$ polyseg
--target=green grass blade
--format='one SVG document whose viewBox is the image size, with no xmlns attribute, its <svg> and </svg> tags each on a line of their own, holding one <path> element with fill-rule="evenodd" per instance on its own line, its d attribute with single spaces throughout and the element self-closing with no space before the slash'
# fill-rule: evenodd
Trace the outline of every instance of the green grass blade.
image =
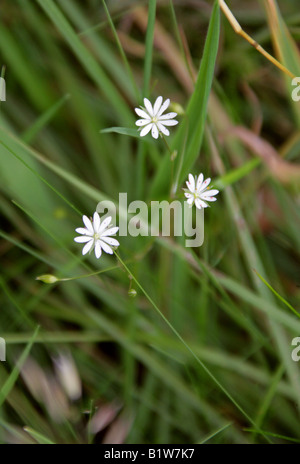
<svg viewBox="0 0 300 464">
<path fill-rule="evenodd" d="M 144 65 L 144 72 L 143 93 L 143 97 L 149 97 L 150 82 L 151 78 L 152 62 L 153 48 L 154 34 L 156 11 L 156 0 L 149 0 L 148 22 L 146 36 L 146 47 Z"/>
<path fill-rule="evenodd" d="M 135 93 L 136 101 L 139 101 L 139 97 L 140 98 L 138 89 L 128 60 L 121 43 L 117 32 L 112 19 L 108 8 L 106 4 L 105 0 L 101 0 L 103 5 L 111 28 L 118 48 L 129 78 L 132 84 Z"/>
<path fill-rule="evenodd" d="M 292 37 L 285 23 L 278 6 L 276 0 L 265 2 L 265 7 L 268 14 L 268 18 L 272 34 L 272 39 L 280 61 L 284 64 L 285 67 L 295 74 L 295 76 L 300 76 L 300 53 L 297 44 Z M 300 110 L 298 102 L 293 102 L 292 98 L 288 98 L 294 113 L 298 128 L 300 127 Z M 290 95 L 293 89 L 290 78 L 284 75 L 286 84 L 287 94 Z"/>
<path fill-rule="evenodd" d="M 228 422 L 230 423 L 224 425 L 224 426 L 212 433 L 200 442 L 198 443 L 201 445 L 205 444 L 213 438 L 221 433 L 230 427 L 233 423 L 232 422 Z"/>
<path fill-rule="evenodd" d="M 207 109 L 208 101 L 214 76 L 215 65 L 219 43 L 220 23 L 220 14 L 218 2 L 216 0 L 212 13 L 198 76 L 193 94 L 190 100 L 187 108 L 184 122 L 181 122 L 177 133 L 172 142 L 171 148 L 173 150 L 183 145 L 185 137 L 187 138 L 187 145 L 181 171 L 178 177 L 179 183 L 183 181 L 187 174 L 191 171 L 194 164 L 200 153 L 202 144 L 207 114 Z M 170 157 L 167 153 L 155 178 L 151 190 L 151 196 L 156 197 L 161 191 L 163 185 L 165 191 L 166 185 L 166 179 L 169 179 Z M 180 162 L 180 157 L 175 163 Z M 186 136 L 186 130 L 188 135 Z"/>
<path fill-rule="evenodd" d="M 42 434 L 34 430 L 30 427 L 24 427 L 24 429 L 30 436 L 36 440 L 38 444 L 50 445 L 54 445 L 55 443 L 46 437 Z"/>
<path fill-rule="evenodd" d="M 112 83 L 95 59 L 83 44 L 64 15 L 53 0 L 36 0 L 41 7 L 50 18 L 68 44 L 79 61 L 90 76 L 99 87 L 107 98 L 109 98 L 111 105 L 114 107 L 117 118 L 124 122 L 132 121 L 133 117 L 132 113 L 128 108 L 126 104 Z"/>
<path fill-rule="evenodd" d="M 66 94 L 57 102 L 38 118 L 36 122 L 23 133 L 22 138 L 24 142 L 28 144 L 32 143 L 35 138 L 43 128 L 47 126 L 49 123 L 70 97 L 70 95 Z"/>
<path fill-rule="evenodd" d="M 272 292 L 278 299 L 282 302 L 299 318 L 300 318 L 300 315 L 295 308 L 277 292 L 259 273 L 255 271 L 255 272 L 259 278 Z"/>
<path fill-rule="evenodd" d="M 38 326 L 32 336 L 30 340 L 19 359 L 16 365 L 12 371 L 8 378 L 2 387 L 0 391 L 0 408 L 1 408 L 7 397 L 13 388 L 19 376 L 21 369 L 29 354 L 37 336 L 39 331 L 39 326 Z"/>
<path fill-rule="evenodd" d="M 132 137 L 136 138 L 140 140 L 140 136 L 138 130 L 124 127 L 109 127 L 111 128 L 106 128 L 101 130 L 100 132 L 103 133 L 115 133 Z M 150 135 L 144 138 L 144 140 L 154 145 L 156 143 Z"/>
<path fill-rule="evenodd" d="M 248 414 L 232 396 L 222 384 L 218 380 L 210 370 L 200 359 L 197 355 L 189 345 L 182 337 L 179 333 L 161 311 L 156 304 L 143 287 L 135 277 L 130 271 L 124 262 L 117 253 L 115 253 L 118 259 L 122 265 L 135 282 L 140 289 L 156 311 L 163 320 L 174 334 L 186 348 L 208 376 L 213 382 L 223 393 L 232 403 L 238 410 L 250 423 L 256 427 L 256 424 Z"/>
</svg>

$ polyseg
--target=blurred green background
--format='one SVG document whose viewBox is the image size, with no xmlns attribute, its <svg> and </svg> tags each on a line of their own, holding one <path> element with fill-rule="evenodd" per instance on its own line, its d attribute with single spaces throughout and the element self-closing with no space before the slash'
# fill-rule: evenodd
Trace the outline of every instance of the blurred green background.
<svg viewBox="0 0 300 464">
<path fill-rule="evenodd" d="M 299 306 L 300 208 L 300 102 L 293 102 L 291 80 L 234 31 L 216 3 L 199 0 L 117 1 L 85 0 L 1 0 L 0 12 L 0 64 L 6 83 L 6 101 L 0 105 L 0 200 L 1 214 L 0 247 L 0 336 L 6 340 L 7 362 L 0 362 L 0 442 L 5 443 L 288 443 L 299 442 L 300 366 L 291 359 L 293 337 L 300 336 Z M 98 202 L 106 198 L 117 202 L 119 192 L 127 192 L 129 200 L 169 199 L 172 176 L 179 181 L 175 197 L 183 200 L 182 188 L 189 172 L 213 178 L 213 183 L 220 191 L 217 202 L 205 212 L 205 240 L 202 248 L 184 248 L 184 238 L 121 237 L 119 253 L 127 269 L 113 255 L 81 257 L 81 248 L 73 242 L 75 228 L 81 226 L 81 214 L 92 215 Z M 300 76 L 300 18 L 298 1 L 230 1 L 230 9 L 246 32 L 296 76 Z M 135 128 L 135 109 L 146 95 L 152 102 L 158 95 L 171 99 L 173 108 L 183 107 L 168 142 L 179 153 L 173 162 L 163 142 L 104 130 L 112 127 Z M 38 275 L 51 274 L 63 278 L 76 277 L 102 270 L 100 275 L 49 285 L 35 280 Z M 134 289 L 138 295 L 132 299 L 127 291 Z"/>
</svg>

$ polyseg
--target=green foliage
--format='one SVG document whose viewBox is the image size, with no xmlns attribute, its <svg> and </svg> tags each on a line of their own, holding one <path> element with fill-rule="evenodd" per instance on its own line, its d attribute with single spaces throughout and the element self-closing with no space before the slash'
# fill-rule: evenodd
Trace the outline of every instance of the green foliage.
<svg viewBox="0 0 300 464">
<path fill-rule="evenodd" d="M 0 363 L 0 442 L 5 443 L 99 443 L 120 429 L 126 443 L 299 443 L 300 366 L 291 359 L 291 340 L 300 335 L 299 306 L 300 213 L 299 182 L 281 179 L 267 155 L 239 139 L 232 129 L 241 126 L 270 143 L 290 168 L 299 164 L 299 103 L 291 102 L 291 87 L 284 76 L 237 35 L 222 17 L 218 2 L 187 6 L 187 2 L 147 2 L 132 0 L 126 2 L 63 0 L 3 0 L 0 28 L 0 65 L 4 64 L 8 100 L 0 105 L 0 205 L 2 213 L 0 236 L 1 271 L 0 276 L 0 336 L 6 340 L 7 361 Z M 100 200 L 112 200 L 117 204 L 119 192 L 127 192 L 129 201 L 177 198 L 183 201 L 182 188 L 189 172 L 213 178 L 213 185 L 221 190 L 217 202 L 205 211 L 205 241 L 199 249 L 185 248 L 183 238 L 118 237 L 121 244 L 116 256 L 82 257 L 80 247 L 72 241 L 83 214 L 91 216 Z M 271 12 L 252 8 L 248 2 L 235 1 L 229 3 L 242 26 L 266 47 L 276 44 L 277 58 L 297 70 L 300 66 L 293 26 L 297 7 L 280 1 Z M 152 102 L 158 95 L 171 99 L 171 111 L 183 108 L 167 142 L 139 137 L 135 124 L 135 109 L 147 94 Z M 61 377 L 58 357 L 70 361 L 67 380 Z M 70 392 L 70 378 L 73 387 L 79 382 L 83 392 L 75 399 Z M 117 214 L 123 218 L 126 211 L 120 207 Z"/>
</svg>

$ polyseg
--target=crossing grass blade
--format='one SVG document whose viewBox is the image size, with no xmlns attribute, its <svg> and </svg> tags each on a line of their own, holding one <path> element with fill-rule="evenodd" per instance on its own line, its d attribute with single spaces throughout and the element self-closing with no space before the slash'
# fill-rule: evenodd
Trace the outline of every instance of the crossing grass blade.
<svg viewBox="0 0 300 464">
<path fill-rule="evenodd" d="M 38 444 L 51 445 L 55 444 L 55 443 L 40 433 L 36 431 L 29 427 L 24 427 L 25 432 L 27 432 L 31 437 L 35 439 Z"/>
<path fill-rule="evenodd" d="M 37 327 L 27 345 L 17 362 L 15 366 L 5 382 L 1 388 L 0 393 L 0 408 L 1 408 L 7 397 L 12 390 L 19 376 L 20 371 L 28 356 L 34 343 L 39 331 L 39 327 Z"/>
<path fill-rule="evenodd" d="M 85 47 L 74 30 L 57 5 L 51 0 L 36 0 L 41 7 L 53 22 L 70 47 L 74 54 L 78 59 L 81 64 L 94 81 L 99 87 L 109 100 L 114 108 L 116 115 L 116 119 L 120 118 L 120 121 L 127 122 L 132 120 L 132 115 L 120 94 L 95 59 Z"/>
<path fill-rule="evenodd" d="M 200 156 L 207 114 L 207 106 L 214 75 L 215 66 L 219 44 L 220 24 L 220 12 L 217 0 L 214 4 L 206 39 L 202 58 L 198 75 L 194 91 L 187 107 L 184 118 L 172 143 L 172 150 L 178 147 L 183 150 L 184 137 L 187 137 L 187 146 L 179 175 L 178 174 L 179 183 L 183 181 L 192 168 L 197 158 Z M 170 162 L 170 155 L 166 154 L 164 159 L 160 168 L 152 184 L 151 193 L 154 197 L 160 193 L 162 184 L 166 187 L 164 180 L 169 178 Z M 175 172 L 177 167 L 178 159 L 175 163 Z M 180 159 L 180 155 L 176 158 Z"/>
<path fill-rule="evenodd" d="M 103 130 L 102 128 L 101 133 L 105 134 L 106 133 L 115 133 L 123 135 L 125 135 L 136 138 L 140 140 L 140 136 L 138 130 L 136 129 L 132 129 L 124 127 L 112 127 L 104 129 Z M 152 136 L 146 136 L 144 140 L 148 140 L 146 141 L 153 145 L 155 144 L 155 143 L 151 137 Z"/>
<path fill-rule="evenodd" d="M 67 94 L 64 96 L 44 113 L 40 116 L 36 122 L 23 133 L 22 138 L 25 143 L 30 144 L 43 128 L 47 126 L 51 120 L 51 119 L 55 117 L 57 113 L 70 97 L 71 95 Z"/>
<path fill-rule="evenodd" d="M 300 76 L 300 53 L 297 44 L 292 37 L 287 27 L 281 14 L 276 0 L 270 0 L 264 4 L 267 12 L 269 23 L 271 29 L 273 42 L 278 55 L 281 62 L 297 76 Z M 300 113 L 299 104 L 290 98 L 289 100 L 293 110 L 298 129 L 300 126 Z M 293 89 L 291 85 L 291 79 L 285 76 L 285 80 L 287 91 L 290 95 Z"/>
<path fill-rule="evenodd" d="M 257 271 L 256 273 L 261 281 L 266 285 L 278 299 L 282 302 L 299 318 L 300 318 L 300 315 L 293 306 L 289 304 L 289 302 L 278 293 Z"/>
</svg>

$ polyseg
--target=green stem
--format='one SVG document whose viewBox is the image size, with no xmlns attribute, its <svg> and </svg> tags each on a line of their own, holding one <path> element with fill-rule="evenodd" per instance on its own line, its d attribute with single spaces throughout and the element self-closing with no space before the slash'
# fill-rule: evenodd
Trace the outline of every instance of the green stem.
<svg viewBox="0 0 300 464">
<path fill-rule="evenodd" d="M 165 134 L 160 133 L 165 145 L 171 157 L 172 157 L 174 152 L 171 149 L 164 135 Z"/>
<path fill-rule="evenodd" d="M 148 19 L 146 38 L 145 58 L 144 65 L 144 73 L 143 94 L 144 98 L 149 96 L 149 91 L 151 75 L 152 65 L 153 44 L 155 23 L 156 11 L 156 0 L 149 0 Z"/>
<path fill-rule="evenodd" d="M 149 97 L 149 92 L 151 76 L 154 33 L 156 12 L 156 0 L 149 0 L 148 19 L 146 38 L 145 56 L 144 65 L 143 93 L 143 98 Z M 145 180 L 145 147 L 144 143 L 140 141 L 138 151 L 136 179 L 136 196 L 139 200 L 142 197 Z"/>
<path fill-rule="evenodd" d="M 137 87 L 132 71 L 125 53 L 121 43 L 117 32 L 110 14 L 106 4 L 105 0 L 101 0 L 106 13 L 107 18 L 111 28 L 119 50 L 120 54 L 125 66 L 133 88 L 135 95 L 136 100 L 138 101 L 140 97 L 138 88 Z"/>
<path fill-rule="evenodd" d="M 261 429 L 257 427 L 255 423 L 242 407 L 240 406 L 227 390 L 217 379 L 201 360 L 188 344 L 185 341 L 179 333 L 173 326 L 161 311 L 146 291 L 141 285 L 131 272 L 119 255 L 115 252 L 117 258 L 124 268 L 129 275 L 131 275 L 132 279 L 136 284 L 160 316 L 175 335 L 181 342 L 190 353 L 196 361 L 210 378 L 219 388 L 225 395 L 235 406 L 239 411 L 255 428 L 259 432 L 263 435 L 268 442 L 271 442 L 265 435 Z"/>
<path fill-rule="evenodd" d="M 174 159 L 173 159 L 175 152 L 171 150 L 171 149 L 164 135 L 165 134 L 160 133 L 162 140 L 163 140 L 166 147 L 170 155 L 171 167 L 170 185 L 171 187 L 171 197 L 172 195 L 172 190 L 174 174 Z"/>
<path fill-rule="evenodd" d="M 60 278 L 53 275 L 42 275 L 36 278 L 36 280 L 39 280 L 44 282 L 45 283 L 54 283 L 61 282 L 72 281 L 97 275 L 107 272 L 112 270 L 119 269 L 119 266 L 114 266 L 102 270 L 87 274 L 74 277 L 66 278 Z"/>
</svg>

